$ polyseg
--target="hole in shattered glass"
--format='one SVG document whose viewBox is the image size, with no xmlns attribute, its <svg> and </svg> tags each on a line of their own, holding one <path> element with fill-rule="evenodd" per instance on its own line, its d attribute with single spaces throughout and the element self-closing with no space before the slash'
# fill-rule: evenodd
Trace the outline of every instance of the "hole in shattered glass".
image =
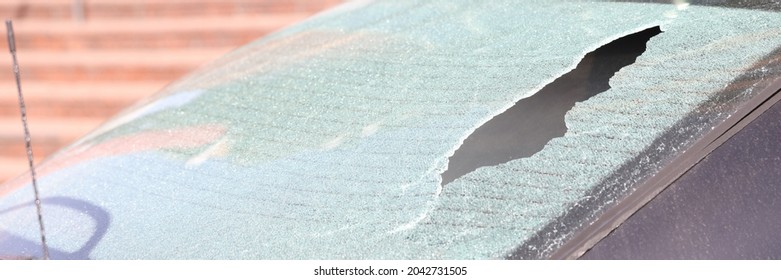
<svg viewBox="0 0 781 280">
<path fill-rule="evenodd" d="M 512 107 L 488 121 L 467 137 L 462 145 L 450 158 L 448 168 L 442 175 L 442 184 L 445 185 L 460 177 L 481 167 L 501 164 L 517 159 L 529 157 L 538 152 L 552 139 L 563 136 L 567 130 L 564 116 L 574 105 L 609 89 L 609 79 L 622 68 L 633 63 L 645 50 L 648 40 L 662 31 L 658 26 L 619 38 L 587 54 L 573 70 L 560 77 L 530 97 L 520 100 Z"/>
</svg>

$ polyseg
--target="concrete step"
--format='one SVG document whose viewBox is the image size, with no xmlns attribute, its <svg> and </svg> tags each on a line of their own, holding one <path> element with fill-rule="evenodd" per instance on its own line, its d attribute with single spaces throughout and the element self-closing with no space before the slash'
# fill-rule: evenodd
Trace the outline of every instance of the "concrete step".
<svg viewBox="0 0 781 280">
<path fill-rule="evenodd" d="M 18 58 L 20 65 L 20 71 L 23 83 L 36 80 L 57 81 L 137 81 L 142 80 L 146 81 L 169 82 L 174 80 L 203 64 L 211 61 L 228 52 L 229 48 L 212 49 L 156 50 L 111 50 L 89 51 L 72 51 L 66 52 L 23 50 L 18 52 Z M 14 81 L 10 56 L 2 56 L 0 60 L 0 69 L 9 69 L 0 73 L 0 81 Z"/>
<path fill-rule="evenodd" d="M 134 18 L 165 17 L 209 16 L 220 15 L 241 15 L 263 13 L 312 13 L 333 6 L 344 1 L 337 0 L 187 0 L 80 0 L 5 0 L 0 3 L 0 16 L 15 19 L 45 18 L 52 19 L 69 19 L 80 18 L 88 20 L 92 19 L 132 17 Z"/>
<path fill-rule="evenodd" d="M 0 184 L 11 179 L 22 175 L 26 173 L 29 179 L 29 168 L 28 163 L 26 157 L 4 157 L 0 156 Z M 30 191 L 31 196 L 32 198 L 32 191 Z"/>
<path fill-rule="evenodd" d="M 164 86 L 167 82 L 106 82 L 84 83 L 34 81 L 23 84 L 23 89 L 28 117 L 61 117 L 92 118 L 106 118 L 112 116 L 121 110 L 139 100 L 156 92 Z M 14 82 L 0 82 L 0 92 L 4 92 L 0 97 L 0 118 L 19 118 L 18 98 L 16 94 L 10 94 L 17 90 Z"/>
<path fill-rule="evenodd" d="M 48 0 L 0 0 L 0 15 L 14 20 L 19 58 L 36 163 L 97 127 L 107 118 L 140 99 L 156 92 L 165 85 L 198 67 L 223 55 L 232 49 L 305 18 L 324 8 L 343 2 L 342 0 Z M 0 57 L 0 160 L 0 183 L 27 171 L 27 160 L 10 58 L 7 54 Z M 84 9 L 73 11 L 74 2 L 84 2 Z"/>
<path fill-rule="evenodd" d="M 33 151 L 35 163 L 39 164 L 47 157 L 91 131 L 103 122 L 103 118 L 44 118 L 31 117 L 27 120 L 31 134 Z M 29 170 L 22 124 L 20 119 L 0 118 L 0 183 L 13 178 Z"/>
<path fill-rule="evenodd" d="M 306 18 L 309 14 L 297 13 L 295 14 L 277 14 L 225 17 L 158 18 L 145 20 L 132 19 L 103 19 L 84 22 L 41 20 L 28 20 L 14 22 L 17 46 L 19 50 L 34 49 L 57 49 L 62 50 L 136 48 L 206 48 L 239 46 L 254 40 L 290 24 Z"/>
<path fill-rule="evenodd" d="M 37 161 L 57 151 L 62 147 L 71 143 L 94 129 L 99 125 L 104 122 L 104 118 L 50 118 L 30 117 L 28 120 L 28 125 L 31 135 L 33 151 Z M 15 119 L 9 118 L 0 118 L 0 157 L 6 157 L 10 158 L 14 157 L 26 160 L 26 152 L 23 129 L 20 117 Z"/>
</svg>

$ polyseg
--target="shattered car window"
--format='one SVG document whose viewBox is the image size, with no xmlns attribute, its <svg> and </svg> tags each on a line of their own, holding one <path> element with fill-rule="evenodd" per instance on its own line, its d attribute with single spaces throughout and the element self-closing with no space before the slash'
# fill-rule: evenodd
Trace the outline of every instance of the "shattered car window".
<svg viewBox="0 0 781 280">
<path fill-rule="evenodd" d="M 39 173 L 47 226 L 53 258 L 165 259 L 169 258 L 286 259 L 437 259 L 546 258 L 584 224 L 634 190 L 634 184 L 654 175 L 667 161 L 729 115 L 779 73 L 777 48 L 781 45 L 781 17 L 771 11 L 679 4 L 567 1 L 479 1 L 355 1 L 251 43 L 165 88 L 156 96 L 128 110 L 42 164 Z M 510 124 L 526 122 L 522 137 L 549 131 L 547 108 L 560 108 L 558 128 L 525 153 L 474 164 L 450 177 L 448 170 L 463 145 L 485 125 L 506 112 L 513 112 L 512 120 L 491 128 L 487 135 L 504 135 Z M 40 255 L 24 177 L 0 187 L 0 250 L 12 255 Z M 614 42 L 637 49 L 633 53 L 599 51 Z M 624 57 L 622 66 L 600 63 L 600 56 Z M 495 145 L 523 145 L 510 132 Z M 544 95 L 545 102 L 524 103 Z"/>
</svg>

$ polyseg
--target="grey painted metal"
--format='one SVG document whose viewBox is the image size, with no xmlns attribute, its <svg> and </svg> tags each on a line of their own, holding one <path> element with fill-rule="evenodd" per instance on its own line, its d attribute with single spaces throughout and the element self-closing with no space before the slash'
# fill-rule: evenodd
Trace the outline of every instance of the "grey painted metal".
<svg viewBox="0 0 781 280">
<path fill-rule="evenodd" d="M 781 227 L 778 216 L 781 211 L 781 136 L 781 103 L 777 102 L 781 97 L 778 93 L 773 99 L 764 105 L 769 109 L 686 173 L 656 198 L 640 210 L 583 256 L 584 259 L 781 259 L 781 241 L 778 237 Z"/>
</svg>

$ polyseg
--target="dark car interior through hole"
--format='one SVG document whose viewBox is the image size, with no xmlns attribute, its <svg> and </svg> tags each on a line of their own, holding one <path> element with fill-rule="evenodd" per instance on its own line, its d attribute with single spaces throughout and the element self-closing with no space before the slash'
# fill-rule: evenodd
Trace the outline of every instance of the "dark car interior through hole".
<svg viewBox="0 0 781 280">
<path fill-rule="evenodd" d="M 622 68 L 633 63 L 645 51 L 647 42 L 653 37 L 661 33 L 660 27 L 656 26 L 620 38 L 600 47 L 584 56 L 575 69 L 558 78 L 530 97 L 522 99 L 506 111 L 496 116 L 481 126 L 465 139 L 463 143 L 450 158 L 447 170 L 441 174 L 443 186 L 480 167 L 497 165 L 517 159 L 529 157 L 540 151 L 553 138 L 562 137 L 567 130 L 565 115 L 576 103 L 584 101 L 595 95 L 610 89 L 609 80 Z"/>
</svg>

